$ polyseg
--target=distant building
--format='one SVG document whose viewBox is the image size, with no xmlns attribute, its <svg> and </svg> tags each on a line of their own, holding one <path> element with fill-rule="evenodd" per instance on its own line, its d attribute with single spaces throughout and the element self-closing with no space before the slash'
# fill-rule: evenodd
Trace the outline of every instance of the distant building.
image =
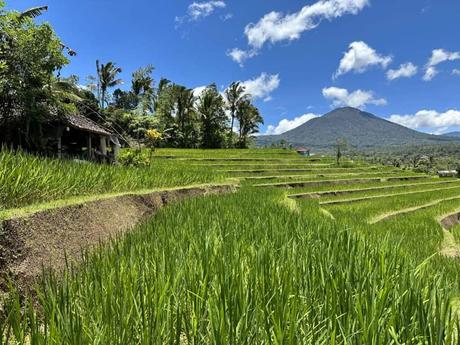
<svg viewBox="0 0 460 345">
<path fill-rule="evenodd" d="M 444 171 L 438 171 L 438 176 L 441 177 L 445 178 L 448 177 L 457 177 L 458 175 L 458 171 L 456 170 L 448 170 Z"/>
<path fill-rule="evenodd" d="M 305 157 L 309 157 L 310 155 L 311 149 L 309 148 L 302 147 L 298 147 L 297 149 L 296 147 L 296 152 L 300 155 Z"/>
<path fill-rule="evenodd" d="M 57 122 L 49 124 L 47 131 L 49 142 L 55 149 L 59 158 L 65 156 L 71 158 L 76 158 L 94 160 L 102 162 L 111 162 L 116 160 L 121 145 L 117 137 L 107 129 L 98 124 L 86 117 L 81 115 L 68 115 L 61 120 Z"/>
</svg>

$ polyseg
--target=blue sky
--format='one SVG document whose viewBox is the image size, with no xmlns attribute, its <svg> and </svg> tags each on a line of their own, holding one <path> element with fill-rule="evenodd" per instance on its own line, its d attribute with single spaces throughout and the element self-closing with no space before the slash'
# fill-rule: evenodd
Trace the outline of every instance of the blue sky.
<svg viewBox="0 0 460 345">
<path fill-rule="evenodd" d="M 155 65 L 155 80 L 165 77 L 175 82 L 196 88 L 216 82 L 222 89 L 234 80 L 245 81 L 265 119 L 263 132 L 278 133 L 291 128 L 315 116 L 322 115 L 337 106 L 350 105 L 364 109 L 377 115 L 426 132 L 439 133 L 460 129 L 460 51 L 458 19 L 460 1 L 456 0 L 266 0 L 262 1 L 248 0 L 130 0 L 84 0 L 74 1 L 52 0 L 9 0 L 6 8 L 20 10 L 44 4 L 49 5 L 49 11 L 39 19 L 51 23 L 63 41 L 79 53 L 63 73 L 80 75 L 82 84 L 87 76 L 95 73 L 95 60 L 113 61 L 123 68 L 122 78 L 129 83 L 131 73 L 140 66 Z"/>
</svg>

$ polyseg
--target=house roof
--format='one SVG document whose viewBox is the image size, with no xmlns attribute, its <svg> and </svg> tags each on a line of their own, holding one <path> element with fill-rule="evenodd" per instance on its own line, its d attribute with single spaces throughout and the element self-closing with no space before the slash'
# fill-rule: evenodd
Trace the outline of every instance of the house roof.
<svg viewBox="0 0 460 345">
<path fill-rule="evenodd" d="M 99 125 L 93 121 L 81 115 L 67 115 L 66 118 L 67 123 L 72 127 L 85 131 L 98 134 L 103 135 L 109 136 L 113 134 L 108 131 L 108 130 Z"/>
<path fill-rule="evenodd" d="M 300 147 L 296 148 L 296 151 L 299 152 L 310 152 L 311 150 L 310 148 Z"/>
</svg>

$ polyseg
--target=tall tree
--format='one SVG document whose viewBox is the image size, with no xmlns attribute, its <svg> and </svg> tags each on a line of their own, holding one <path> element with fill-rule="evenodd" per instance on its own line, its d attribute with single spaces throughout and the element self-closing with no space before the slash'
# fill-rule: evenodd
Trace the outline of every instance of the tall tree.
<svg viewBox="0 0 460 345">
<path fill-rule="evenodd" d="M 175 85 L 173 93 L 174 97 L 175 107 L 176 112 L 175 117 L 177 122 L 179 133 L 178 132 L 179 145 L 186 148 L 193 147 L 193 133 L 196 132 L 194 127 L 196 121 L 195 102 L 195 97 L 192 89 L 189 89 L 183 86 Z"/>
<path fill-rule="evenodd" d="M 135 95 L 138 96 L 149 93 L 153 93 L 154 84 L 154 80 L 152 75 L 154 68 L 152 65 L 147 65 L 146 67 L 142 67 L 135 71 L 132 75 L 132 90 Z"/>
<path fill-rule="evenodd" d="M 154 68 L 151 64 L 145 67 L 141 67 L 132 74 L 132 85 L 131 89 L 135 99 L 137 99 L 136 106 L 138 112 L 143 115 L 147 113 L 152 113 L 154 109 L 154 80 L 152 75 Z"/>
<path fill-rule="evenodd" d="M 216 85 L 212 84 L 204 90 L 198 100 L 197 110 L 199 115 L 202 129 L 202 148 L 219 148 L 223 147 L 225 134 L 228 128 L 227 117 L 225 111 L 225 101 L 217 89 Z"/>
<path fill-rule="evenodd" d="M 230 113 L 231 118 L 231 122 L 229 134 L 230 142 L 233 137 L 233 132 L 235 117 L 236 119 L 238 109 L 241 103 L 249 99 L 250 95 L 245 92 L 245 86 L 238 82 L 233 82 L 225 91 L 225 96 L 227 104 L 228 109 Z"/>
<path fill-rule="evenodd" d="M 59 115 L 58 102 L 52 88 L 52 80 L 55 74 L 65 65 L 69 62 L 63 51 L 65 47 L 56 35 L 49 24 L 36 25 L 32 19 L 44 12 L 46 7 L 33 8 L 22 13 L 4 10 L 4 3 L 0 0 L 0 126 L 3 132 L 10 136 L 9 138 L 1 137 L 2 141 L 12 141 L 33 149 L 41 149 L 42 125 L 48 118 Z"/>
<path fill-rule="evenodd" d="M 239 103 L 236 114 L 236 117 L 239 123 L 239 133 L 238 146 L 241 148 L 247 148 L 249 143 L 249 139 L 251 135 L 259 132 L 259 124 L 263 124 L 264 122 L 263 118 L 260 114 L 259 110 L 253 105 L 249 99 L 247 99 Z"/>
<path fill-rule="evenodd" d="M 100 64 L 99 60 L 97 60 L 96 63 L 98 82 L 98 93 L 100 105 L 101 108 L 104 109 L 107 102 L 107 93 L 108 89 L 116 86 L 122 83 L 122 79 L 118 79 L 118 75 L 122 72 L 122 69 L 116 66 L 116 64 L 112 62 L 108 62 L 107 64 Z"/>
</svg>

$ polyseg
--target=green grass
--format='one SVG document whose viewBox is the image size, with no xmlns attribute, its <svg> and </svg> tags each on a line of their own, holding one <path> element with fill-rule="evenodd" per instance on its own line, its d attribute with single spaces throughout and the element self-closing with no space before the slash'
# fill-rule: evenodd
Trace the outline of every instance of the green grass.
<svg viewBox="0 0 460 345">
<path fill-rule="evenodd" d="M 61 199 L 78 196 L 92 195 L 171 187 L 223 181 L 223 175 L 203 167 L 191 167 L 182 162 L 156 161 L 152 166 L 143 168 L 133 168 L 66 161 L 37 157 L 22 153 L 14 153 L 4 150 L 0 154 L 0 211 L 5 209 L 14 208 Z"/>
<path fill-rule="evenodd" d="M 300 158 L 295 152 L 284 150 L 189 150 L 163 149 L 156 151 L 153 167 L 137 169 L 76 164 L 3 153 L 0 158 L 9 164 L 7 170 L 0 164 L 0 180 L 8 186 L 0 194 L 11 205 L 26 205 L 101 193 L 105 182 L 115 192 L 223 181 L 226 176 L 217 171 L 225 169 L 283 169 L 300 166 L 316 167 L 314 175 L 292 177 L 290 172 L 282 172 L 270 182 L 284 183 L 273 189 L 273 183 L 261 188 L 253 187 L 265 180 L 242 179 L 242 189 L 231 195 L 199 197 L 162 209 L 152 218 L 129 233 L 84 254 L 82 263 L 70 265 L 62 274 L 46 273 L 35 293 L 36 299 L 32 302 L 10 290 L 4 303 L 5 319 L 0 324 L 1 345 L 13 340 L 20 344 L 252 344 L 458 344 L 458 319 L 460 262 L 441 254 L 445 236 L 437 218 L 460 209 L 460 182 L 455 179 L 441 179 L 389 167 L 367 166 L 359 162 L 348 162 L 339 168 L 331 157 Z M 291 194 L 340 191 L 353 190 L 351 195 L 328 196 L 317 200 L 286 198 Z M 436 201 L 442 202 L 373 224 L 368 223 L 375 217 Z M 320 202 L 375 196 L 381 197 L 348 204 L 320 206 Z M 377 178 L 406 178 L 412 176 L 421 178 L 412 180 L 365 181 Z M 305 181 L 307 185 L 296 188 L 288 184 Z M 453 233 L 460 245 L 460 230 L 453 228 Z M 26 194 L 36 183 L 38 194 Z M 58 190 L 61 185 L 69 187 L 69 193 Z M 248 173 L 243 177 L 258 177 L 260 173 Z M 17 196 L 7 194 L 16 190 Z M 333 164 L 328 167 L 317 164 Z"/>
<path fill-rule="evenodd" d="M 283 192 L 245 190 L 232 195 L 200 198 L 164 209 L 153 219 L 126 236 L 85 256 L 82 266 L 68 269 L 62 278 L 47 276 L 40 290 L 41 316 L 32 308 L 25 308 L 25 316 L 21 319 L 15 298 L 6 307 L 9 317 L 2 334 L 7 335 L 8 325 L 20 343 L 27 333 L 32 344 L 312 344 L 367 344 L 414 343 L 442 344 L 451 340 L 456 319 L 451 309 L 453 298 L 442 274 L 427 274 L 424 265 L 413 267 L 398 248 L 381 239 L 378 246 L 323 215 L 315 205 L 306 203 L 297 211 L 281 203 Z"/>
</svg>

